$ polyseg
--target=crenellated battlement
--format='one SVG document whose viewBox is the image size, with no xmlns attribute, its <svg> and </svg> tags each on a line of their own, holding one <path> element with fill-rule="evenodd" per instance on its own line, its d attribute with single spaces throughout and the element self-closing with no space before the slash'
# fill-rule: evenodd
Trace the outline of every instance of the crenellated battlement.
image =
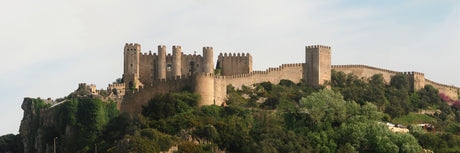
<svg viewBox="0 0 460 153">
<path fill-rule="evenodd" d="M 126 51 L 140 51 L 140 44 L 136 43 L 126 43 L 124 49 Z"/>
<path fill-rule="evenodd" d="M 300 83 L 303 78 L 306 84 L 312 86 L 328 86 L 328 82 L 331 78 L 331 69 L 348 73 L 352 73 L 361 79 L 367 80 L 376 74 L 382 74 L 385 83 L 391 82 L 391 77 L 397 74 L 404 74 L 407 78 L 410 84 L 411 90 L 419 90 L 428 84 L 433 86 L 441 92 L 451 97 L 457 97 L 457 93 L 458 87 L 446 85 L 434 82 L 425 78 L 423 73 L 411 71 L 400 72 L 366 65 L 331 65 L 331 47 L 322 45 L 311 45 L 305 47 L 305 63 L 282 64 L 277 67 L 271 67 L 261 71 L 252 71 L 252 58 L 251 54 L 242 52 L 225 52 L 219 53 L 215 71 L 213 56 L 213 47 L 206 46 L 202 48 L 202 52 L 195 51 L 191 54 L 183 54 L 181 46 L 177 45 L 172 46 L 172 52 L 166 53 L 166 45 L 159 45 L 157 54 L 150 51 L 147 53 L 140 53 L 140 45 L 131 43 L 125 45 L 125 66 L 125 74 L 122 76 L 125 83 L 119 84 L 111 84 L 108 88 L 114 89 L 114 93 L 120 93 L 120 88 L 126 91 L 120 105 L 122 111 L 139 113 L 144 105 L 157 94 L 163 94 L 171 92 L 179 92 L 185 89 L 190 90 L 203 96 L 198 105 L 222 104 L 227 97 L 226 92 L 227 85 L 232 85 L 237 88 L 263 82 L 269 82 L 277 84 L 284 79 L 290 80 L 296 83 Z"/>
<path fill-rule="evenodd" d="M 116 88 L 125 87 L 125 84 L 123 83 L 116 83 L 112 84 L 109 84 L 108 87 L 111 88 Z"/>
<path fill-rule="evenodd" d="M 330 46 L 320 45 L 309 45 L 311 46 L 306 46 L 306 49 L 320 48 L 332 49 L 331 48 Z"/>
<path fill-rule="evenodd" d="M 385 69 L 379 68 L 371 66 L 365 65 L 331 65 L 331 69 L 349 68 L 364 68 L 371 69 L 384 72 L 388 73 L 392 73 L 396 74 L 399 73 L 403 73 L 401 72 Z"/>
<path fill-rule="evenodd" d="M 366 65 L 331 65 L 332 70 L 333 69 L 348 68 L 364 68 L 371 69 L 387 73 L 391 73 L 395 74 L 400 73 L 407 75 L 419 75 L 424 76 L 424 73 L 412 71 L 402 72 L 396 71 L 380 68 L 375 67 Z"/>
<path fill-rule="evenodd" d="M 235 78 L 239 78 L 250 77 L 254 75 L 267 75 L 271 73 L 272 72 L 279 72 L 289 68 L 301 68 L 303 67 L 303 63 L 295 63 L 291 64 L 282 64 L 281 66 L 277 67 L 273 67 L 269 68 L 264 71 L 253 71 L 249 73 L 236 74 L 227 76 L 216 76 L 216 78 L 220 79 Z"/>
<path fill-rule="evenodd" d="M 252 56 L 248 53 L 239 53 L 241 52 L 235 53 L 230 53 L 224 52 L 226 53 L 221 53 L 219 54 L 219 58 L 235 57 L 250 57 Z"/>
<path fill-rule="evenodd" d="M 213 49 L 213 47 L 208 46 L 204 46 L 206 47 L 203 47 L 203 52 L 207 51 L 205 52 L 209 51 L 212 51 Z"/>
<path fill-rule="evenodd" d="M 452 85 L 447 85 L 435 82 L 431 80 L 425 78 L 425 80 L 426 84 L 438 86 L 450 89 L 456 89 L 454 90 L 460 89 L 460 88 Z"/>
<path fill-rule="evenodd" d="M 172 45 L 173 51 L 179 49 L 181 49 L 181 46 L 178 45 L 174 45 L 173 47 Z"/>
<path fill-rule="evenodd" d="M 412 71 L 407 71 L 409 72 L 403 72 L 403 74 L 408 75 L 419 75 L 424 76 L 424 73 Z"/>
</svg>

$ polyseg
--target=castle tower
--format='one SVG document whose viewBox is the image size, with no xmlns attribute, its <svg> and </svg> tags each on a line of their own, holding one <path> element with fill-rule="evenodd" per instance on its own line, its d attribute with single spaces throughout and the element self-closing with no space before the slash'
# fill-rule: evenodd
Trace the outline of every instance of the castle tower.
<svg viewBox="0 0 460 153">
<path fill-rule="evenodd" d="M 129 43 L 131 44 L 126 43 L 124 49 L 124 74 L 134 74 L 135 76 L 139 76 L 139 61 L 140 49 L 141 51 L 140 45 L 136 43 L 137 44 Z"/>
<path fill-rule="evenodd" d="M 242 53 L 241 56 L 239 52 L 235 57 L 231 52 L 229 55 L 220 53 L 218 57 L 216 68 L 221 70 L 221 75 L 226 76 L 234 75 L 239 74 L 246 74 L 252 72 L 252 56 L 248 53 Z"/>
<path fill-rule="evenodd" d="M 173 46 L 173 62 L 172 66 L 173 70 L 173 74 L 176 78 L 176 76 L 181 76 L 181 62 L 182 64 L 181 56 L 182 58 L 181 46 Z"/>
<path fill-rule="evenodd" d="M 215 104 L 214 93 L 215 95 L 214 86 L 215 85 L 214 82 L 215 82 L 214 75 L 213 73 L 199 72 L 197 73 L 195 73 L 193 79 L 193 89 L 194 93 L 197 93 L 201 95 L 201 98 L 197 105 L 200 107 L 206 105 L 210 105 Z"/>
<path fill-rule="evenodd" d="M 213 48 L 211 47 L 203 47 L 203 72 L 208 73 L 214 73 L 214 69 L 213 56 Z"/>
<path fill-rule="evenodd" d="M 158 70 L 157 68 L 158 79 L 166 79 L 166 46 L 162 45 L 159 45 L 158 48 L 158 58 L 157 62 L 158 61 L 157 66 Z"/>
<path fill-rule="evenodd" d="M 408 75 L 409 85 L 412 91 L 417 91 L 423 88 L 424 88 L 425 84 L 425 80 L 424 73 L 416 72 L 409 72 L 404 74 Z"/>
<path fill-rule="evenodd" d="M 331 47 L 327 46 L 319 45 L 315 45 L 313 46 L 306 46 L 306 60 L 303 70 L 304 68 L 304 73 L 303 78 L 306 82 L 308 85 L 312 86 L 327 85 L 328 82 L 330 82 L 331 76 Z"/>
<path fill-rule="evenodd" d="M 124 49 L 124 69 L 123 80 L 125 84 L 125 88 L 136 88 L 136 89 L 142 84 L 138 81 L 139 77 L 139 65 L 140 59 L 139 61 L 140 53 L 140 49 L 141 51 L 140 45 L 136 43 L 137 44 L 129 43 L 131 44 L 126 43 Z"/>
</svg>

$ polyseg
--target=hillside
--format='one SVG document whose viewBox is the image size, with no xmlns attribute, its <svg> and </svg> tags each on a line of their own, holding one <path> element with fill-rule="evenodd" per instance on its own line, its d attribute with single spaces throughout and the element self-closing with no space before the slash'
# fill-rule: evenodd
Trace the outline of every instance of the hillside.
<svg viewBox="0 0 460 153">
<path fill-rule="evenodd" d="M 119 113 L 114 102 L 106 101 L 85 95 L 85 91 L 78 90 L 59 100 L 58 106 L 40 99 L 25 98 L 22 106 L 24 113 L 19 135 L 7 135 L 0 137 L 0 152 L 53 152 L 55 141 L 57 152 L 140 152 L 156 152 L 172 150 L 179 152 L 421 152 L 422 148 L 429 149 L 438 152 L 460 152 L 460 114 L 459 101 L 447 99 L 429 84 L 417 92 L 410 92 L 407 78 L 401 75 L 393 76 L 389 85 L 384 84 L 382 75 L 374 75 L 368 80 L 362 80 L 350 74 L 332 71 L 331 89 L 315 88 L 300 83 L 296 84 L 288 80 L 281 80 L 279 84 L 264 82 L 236 89 L 230 85 L 226 88 L 228 98 L 223 106 L 212 105 L 197 107 L 200 95 L 187 91 L 154 96 L 143 109 L 142 113 L 137 115 Z M 398 123 L 410 129 L 410 133 L 395 133 L 390 131 L 386 125 L 378 122 Z M 437 133 L 426 131 L 414 124 L 427 123 L 436 127 Z M 430 111 L 435 113 L 419 114 Z"/>
</svg>

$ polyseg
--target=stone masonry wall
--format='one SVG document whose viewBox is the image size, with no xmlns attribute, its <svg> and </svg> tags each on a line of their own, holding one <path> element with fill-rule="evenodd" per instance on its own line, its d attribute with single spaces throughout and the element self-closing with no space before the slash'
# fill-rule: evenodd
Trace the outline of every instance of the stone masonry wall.
<svg viewBox="0 0 460 153">
<path fill-rule="evenodd" d="M 375 74 L 382 74 L 386 84 L 389 84 L 391 80 L 391 76 L 401 73 L 405 74 L 409 79 L 412 90 L 418 90 L 422 88 L 426 85 L 431 85 L 435 88 L 439 90 L 440 93 L 443 93 L 453 99 L 458 99 L 458 95 L 457 91 L 459 88 L 454 86 L 450 86 L 434 82 L 425 78 L 423 73 L 415 72 L 401 72 L 384 69 L 363 65 L 332 65 L 331 68 L 336 71 L 341 71 L 347 74 L 352 73 L 357 76 L 361 79 L 367 79 L 371 77 Z"/>
<path fill-rule="evenodd" d="M 460 88 L 454 86 L 450 86 L 438 83 L 435 82 L 427 79 L 425 79 L 425 84 L 430 85 L 439 90 L 440 93 L 444 93 L 447 97 L 448 96 L 453 99 L 457 99 L 459 95 L 458 94 L 458 90 L 460 90 Z"/>
<path fill-rule="evenodd" d="M 265 71 L 254 71 L 250 73 L 244 74 L 240 74 L 229 76 L 216 76 L 215 79 L 214 96 L 216 105 L 220 105 L 226 100 L 227 85 L 231 85 L 239 89 L 244 85 L 249 86 L 256 83 L 259 83 L 268 81 L 274 84 L 279 84 L 280 80 L 285 79 L 290 80 L 298 84 L 302 78 L 303 70 L 303 63 L 297 63 L 295 64 L 284 64 L 277 68 L 270 68 Z"/>
<path fill-rule="evenodd" d="M 248 53 L 236 53 L 227 53 L 229 54 L 225 53 L 224 54 L 220 53 L 218 57 L 217 63 L 218 63 L 217 67 L 221 69 L 221 75 L 226 76 L 238 74 L 246 74 L 252 72 L 252 56 Z"/>
<path fill-rule="evenodd" d="M 379 68 L 363 65 L 332 65 L 331 68 L 332 69 L 336 71 L 341 71 L 347 74 L 350 73 L 352 73 L 357 76 L 361 79 L 366 79 L 371 77 L 375 74 L 383 74 L 384 81 L 386 84 L 390 83 L 391 79 L 391 76 L 395 75 L 400 72 L 389 70 Z"/>
<path fill-rule="evenodd" d="M 150 99 L 154 98 L 157 94 L 165 94 L 171 92 L 180 92 L 183 88 L 187 86 L 192 87 L 192 79 L 190 76 L 182 75 L 181 77 L 171 78 L 160 80 L 154 80 L 149 83 L 144 83 L 144 86 L 137 89 L 133 91 L 129 89 L 127 89 L 124 97 L 122 102 L 118 104 L 118 109 L 119 108 L 121 112 L 127 112 L 133 114 L 142 113 L 142 106 L 146 105 Z"/>
</svg>

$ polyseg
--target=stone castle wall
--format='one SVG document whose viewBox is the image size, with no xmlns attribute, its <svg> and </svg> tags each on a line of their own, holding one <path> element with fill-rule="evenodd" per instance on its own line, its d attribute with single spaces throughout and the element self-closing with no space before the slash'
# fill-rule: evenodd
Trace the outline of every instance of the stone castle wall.
<svg viewBox="0 0 460 153">
<path fill-rule="evenodd" d="M 391 76 L 395 75 L 402 72 L 400 72 L 384 69 L 374 67 L 365 65 L 332 65 L 331 68 L 332 69 L 336 71 L 341 71 L 347 74 L 350 73 L 352 73 L 357 76 L 361 79 L 367 79 L 371 77 L 375 74 L 382 74 L 384 79 L 385 84 L 389 84 L 391 80 Z"/>
<path fill-rule="evenodd" d="M 239 74 L 246 74 L 252 72 L 252 56 L 248 53 L 232 53 L 223 53 L 225 54 L 220 53 L 218 57 L 217 64 L 217 68 L 222 70 L 221 71 L 221 75 L 226 76 L 234 75 Z"/>
<path fill-rule="evenodd" d="M 164 80 L 153 80 L 150 84 L 144 83 L 142 87 L 133 91 L 127 89 L 126 94 L 123 100 L 119 105 L 119 109 L 123 112 L 136 113 L 140 113 L 142 110 L 142 106 L 146 106 L 149 100 L 160 94 L 165 94 L 171 92 L 180 92 L 186 87 L 191 87 L 194 93 L 197 93 L 201 95 L 201 99 L 198 106 L 209 105 L 213 104 L 220 105 L 227 99 L 227 85 L 232 85 L 237 88 L 240 88 L 244 85 L 249 86 L 256 83 L 266 82 L 268 81 L 274 84 L 278 84 L 283 79 L 290 80 L 298 84 L 302 78 L 302 71 L 303 63 L 298 63 L 296 64 L 284 64 L 277 68 L 270 68 L 265 71 L 256 71 L 246 74 L 241 74 L 229 76 L 215 76 L 214 74 L 201 72 L 187 75 L 182 75 L 181 77 L 162 79 Z"/>
<path fill-rule="evenodd" d="M 227 90 L 226 86 L 231 84 L 233 86 L 240 89 L 243 85 L 250 86 L 256 83 L 266 82 L 270 82 L 274 84 L 278 84 L 281 80 L 285 79 L 290 80 L 298 84 L 302 78 L 303 70 L 303 63 L 297 63 L 295 64 L 284 64 L 277 68 L 270 68 L 265 71 L 254 71 L 250 73 L 243 74 L 239 74 L 228 76 L 216 76 L 215 83 L 214 91 L 215 96 L 214 97 L 217 105 L 221 104 L 225 101 L 226 97 Z"/>
<path fill-rule="evenodd" d="M 412 90 L 418 90 L 422 89 L 426 85 L 431 85 L 435 88 L 441 93 L 445 94 L 453 99 L 458 99 L 458 95 L 457 91 L 459 88 L 454 86 L 450 86 L 434 82 L 425 78 L 423 73 L 417 72 L 401 72 L 384 69 L 374 67 L 365 65 L 332 65 L 331 68 L 336 71 L 341 71 L 347 74 L 352 73 L 357 76 L 361 79 L 365 80 L 371 77 L 375 74 L 382 74 L 386 84 L 389 84 L 391 80 L 391 77 L 399 73 L 405 74 L 407 76 Z"/>
<path fill-rule="evenodd" d="M 169 78 L 175 76 L 180 76 L 184 74 L 199 72 L 213 73 L 213 66 L 212 55 L 213 49 L 210 47 L 203 47 L 203 56 L 194 54 L 192 55 L 188 54 L 183 54 L 180 46 L 173 46 L 173 54 L 166 53 L 166 46 L 159 45 L 158 50 L 158 54 L 150 52 L 148 53 L 139 53 L 139 81 L 144 82 L 150 82 L 156 79 L 160 79 Z M 130 65 L 132 63 L 126 63 L 125 67 Z M 130 73 L 135 73 L 137 72 L 124 71 Z M 131 60 L 131 55 L 127 57 Z M 133 63 L 134 66 L 137 63 Z"/>
<path fill-rule="evenodd" d="M 150 100 L 159 94 L 164 94 L 172 92 L 180 92 L 187 88 L 192 89 L 194 93 L 197 93 L 201 95 L 200 103 L 199 101 L 198 106 L 206 105 L 210 105 L 214 103 L 214 76 L 212 73 L 196 72 L 196 73 L 173 77 L 168 78 L 159 80 L 159 79 L 154 80 L 149 83 L 145 83 L 137 89 L 126 89 L 126 93 L 124 97 L 122 102 L 117 105 L 120 111 L 134 114 L 141 113 L 142 107 L 147 105 L 149 100 Z"/>
<path fill-rule="evenodd" d="M 122 102 L 118 104 L 119 110 L 123 112 L 133 113 L 133 114 L 142 112 L 142 106 L 147 105 L 149 100 L 153 98 L 159 94 L 165 94 L 171 92 L 181 92 L 184 87 L 188 86 L 192 87 L 191 81 L 191 77 L 184 75 L 180 77 L 158 80 L 154 80 L 149 83 L 144 84 L 144 86 L 134 90 L 130 89 L 126 89 L 125 93 L 126 92 Z"/>
<path fill-rule="evenodd" d="M 126 93 L 119 107 L 121 111 L 135 113 L 140 113 L 142 106 L 147 104 L 149 100 L 158 94 L 164 94 L 170 92 L 177 92 L 182 91 L 186 86 L 202 96 L 198 106 L 214 104 L 220 105 L 227 99 L 227 85 L 232 85 L 237 88 L 241 88 L 244 85 L 249 86 L 256 83 L 267 82 L 267 81 L 277 85 L 283 78 L 297 83 L 304 79 L 306 80 L 307 84 L 315 86 L 320 85 L 326 85 L 331 76 L 331 69 L 348 73 L 352 73 L 365 80 L 371 77 L 375 74 L 382 74 L 386 85 L 390 82 L 391 76 L 401 73 L 405 74 L 408 78 L 412 90 L 418 90 L 429 84 L 454 99 L 457 99 L 457 87 L 443 85 L 429 80 L 425 79 L 423 73 L 415 72 L 400 72 L 384 69 L 363 65 L 331 65 L 331 47 L 319 45 L 310 46 L 306 46 L 305 57 L 305 63 L 291 64 L 284 64 L 277 68 L 270 68 L 265 71 L 252 71 L 252 57 L 248 54 L 219 54 L 216 67 L 221 69 L 221 75 L 214 75 L 213 62 L 212 57 L 213 51 L 212 47 L 203 47 L 203 56 L 197 55 L 184 55 L 181 51 L 181 46 L 173 46 L 173 55 L 166 53 L 166 46 L 158 46 L 159 54 L 145 53 L 140 53 L 140 45 L 127 44 L 125 47 L 125 73 L 123 77 Z M 139 62 L 138 67 L 130 66 Z M 139 55 L 138 61 L 136 62 L 136 55 Z M 161 71 L 158 67 L 162 67 Z"/>
<path fill-rule="evenodd" d="M 454 86 L 450 86 L 442 84 L 426 79 L 425 78 L 425 83 L 428 85 L 430 85 L 439 90 L 440 93 L 444 93 L 447 97 L 448 96 L 453 99 L 457 99 L 459 95 L 458 94 L 458 90 L 459 92 L 460 88 Z"/>
</svg>

